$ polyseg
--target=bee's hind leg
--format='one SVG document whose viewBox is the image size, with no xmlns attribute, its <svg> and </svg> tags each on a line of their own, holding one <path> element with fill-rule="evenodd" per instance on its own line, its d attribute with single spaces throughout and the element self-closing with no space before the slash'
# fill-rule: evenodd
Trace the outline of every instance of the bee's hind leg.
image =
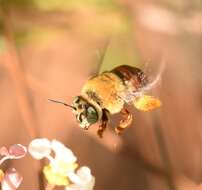
<svg viewBox="0 0 202 190">
<path fill-rule="evenodd" d="M 118 126 L 115 128 L 115 132 L 118 134 L 120 134 L 125 128 L 129 127 L 129 126 L 132 122 L 132 114 L 125 108 L 123 108 L 120 113 L 121 113 L 121 114 L 123 118 L 120 122 Z"/>
<path fill-rule="evenodd" d="M 103 137 L 103 133 L 105 130 L 109 121 L 108 110 L 104 109 L 103 110 L 102 119 L 101 120 L 101 124 L 99 126 L 97 133 L 97 134 L 101 139 Z"/>
</svg>

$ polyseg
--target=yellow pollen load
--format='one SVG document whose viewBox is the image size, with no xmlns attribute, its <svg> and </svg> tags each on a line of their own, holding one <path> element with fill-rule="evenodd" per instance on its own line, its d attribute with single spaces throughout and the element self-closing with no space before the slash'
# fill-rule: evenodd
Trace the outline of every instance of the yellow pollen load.
<svg viewBox="0 0 202 190">
<path fill-rule="evenodd" d="M 142 96 L 138 98 L 133 101 L 134 105 L 138 110 L 145 111 L 150 111 L 155 109 L 161 106 L 161 101 L 158 99 L 151 96 L 145 95 Z"/>
</svg>

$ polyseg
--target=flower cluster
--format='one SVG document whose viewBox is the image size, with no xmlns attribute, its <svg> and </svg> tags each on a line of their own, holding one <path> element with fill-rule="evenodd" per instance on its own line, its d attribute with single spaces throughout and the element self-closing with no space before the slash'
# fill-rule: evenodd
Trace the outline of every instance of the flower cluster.
<svg viewBox="0 0 202 190">
<path fill-rule="evenodd" d="M 77 159 L 76 157 L 70 149 L 66 147 L 60 142 L 56 140 L 49 141 L 48 139 L 34 139 L 30 144 L 28 148 L 29 153 L 31 154 L 33 158 L 40 160 L 40 159 L 47 158 L 49 162 L 48 165 L 44 166 L 43 171 L 44 174 L 48 182 L 52 187 L 57 186 L 64 186 L 66 190 L 93 190 L 93 188 L 95 183 L 95 179 L 91 174 L 91 172 L 89 168 L 85 166 L 81 167 L 78 169 Z M 54 157 L 53 158 L 52 153 L 54 153 Z"/>
<path fill-rule="evenodd" d="M 17 172 L 15 168 L 9 168 L 9 169 L 4 172 L 4 171 L 0 169 L 0 178 L 1 186 L 2 190 L 13 190 L 17 189 L 20 185 L 23 179 L 21 175 Z M 8 150 L 6 147 L 4 147 L 0 148 L 0 156 L 2 157 L 0 160 L 0 165 L 5 161 L 9 159 L 18 159 L 22 158 L 26 155 L 27 151 L 26 147 L 25 147 L 20 144 L 17 144 L 10 146 Z"/>
<path fill-rule="evenodd" d="M 77 159 L 73 152 L 69 148 L 65 147 L 62 143 L 56 140 L 49 141 L 48 139 L 43 138 L 37 139 L 32 140 L 28 147 L 28 151 L 34 159 L 40 160 L 47 157 L 48 164 L 44 166 L 43 171 L 44 175 L 48 182 L 47 189 L 52 189 L 56 186 L 63 186 L 67 190 L 93 190 L 95 182 L 94 176 L 92 176 L 91 171 L 88 167 L 85 166 L 78 168 Z M 17 172 L 15 168 L 10 168 L 5 171 L 0 169 L 0 181 L 2 190 L 16 190 L 20 185 L 23 179 L 21 175 Z M 8 149 L 5 147 L 0 148 L 0 165 L 5 161 L 9 159 L 19 159 L 24 157 L 27 152 L 27 148 L 20 144 L 16 144 L 9 147 Z"/>
</svg>

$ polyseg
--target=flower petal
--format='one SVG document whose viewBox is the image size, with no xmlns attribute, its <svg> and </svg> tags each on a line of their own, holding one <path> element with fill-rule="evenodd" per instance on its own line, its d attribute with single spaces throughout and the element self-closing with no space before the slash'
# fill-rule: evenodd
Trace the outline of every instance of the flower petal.
<svg viewBox="0 0 202 190">
<path fill-rule="evenodd" d="M 8 156 L 9 154 L 8 149 L 7 148 L 3 146 L 3 147 L 0 148 L 0 155 L 3 156 Z"/>
<path fill-rule="evenodd" d="M 41 139 L 36 139 L 32 140 L 30 144 L 29 145 L 28 150 L 29 152 L 34 158 L 39 160 L 47 156 L 51 153 L 51 144 L 49 140 L 45 138 L 39 138 Z"/>
<path fill-rule="evenodd" d="M 51 144 L 52 149 L 55 153 L 55 159 L 57 160 L 64 161 L 66 163 L 72 163 L 76 162 L 77 158 L 76 157 L 70 149 L 65 146 L 65 145 L 60 142 L 56 140 L 53 140 Z"/>
<path fill-rule="evenodd" d="M 77 170 L 77 174 L 83 182 L 87 182 L 91 181 L 92 177 L 90 168 L 89 168 L 85 166 L 82 167 Z"/>
<path fill-rule="evenodd" d="M 22 181 L 23 178 L 22 177 L 16 170 L 17 169 L 11 168 L 7 170 L 3 179 L 1 183 L 2 187 L 2 190 L 13 190 L 17 189 L 20 185 Z"/>
<path fill-rule="evenodd" d="M 91 180 L 87 185 L 86 183 L 85 190 L 93 190 L 95 185 L 95 177 L 93 175 Z"/>
<path fill-rule="evenodd" d="M 79 169 L 78 169 L 76 174 L 74 173 L 69 173 L 68 176 L 72 182 L 78 186 L 79 186 L 78 190 L 93 190 L 95 183 L 95 177 L 91 175 L 91 171 L 88 167 L 84 166 Z M 72 190 L 67 188 L 66 188 L 66 190 Z"/>
<path fill-rule="evenodd" d="M 64 161 L 59 160 L 55 160 L 50 163 L 50 164 L 52 168 L 53 171 L 59 173 L 60 175 L 67 176 L 69 172 L 74 172 L 75 170 L 78 166 L 78 164 L 76 163 L 67 163 Z"/>
<path fill-rule="evenodd" d="M 9 157 L 10 155 L 12 159 L 19 159 L 25 156 L 27 152 L 27 151 L 26 147 L 20 144 L 15 144 L 11 146 L 10 146 L 8 151 L 9 153 Z"/>
<path fill-rule="evenodd" d="M 80 186 L 75 184 L 72 184 L 66 187 L 65 186 L 65 190 L 81 190 Z"/>
</svg>

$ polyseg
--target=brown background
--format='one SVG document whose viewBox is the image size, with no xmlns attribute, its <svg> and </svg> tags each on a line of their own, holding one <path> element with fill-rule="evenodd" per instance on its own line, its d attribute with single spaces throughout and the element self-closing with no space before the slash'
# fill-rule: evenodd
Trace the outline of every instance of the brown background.
<svg viewBox="0 0 202 190">
<path fill-rule="evenodd" d="M 116 9 L 110 8 L 102 9 L 99 4 L 91 7 L 86 4 L 70 10 L 53 9 L 49 10 L 37 9 L 30 5 L 19 6 L 11 1 L 8 5 L 1 4 L 4 9 L 1 13 L 1 36 L 2 44 L 0 55 L 0 146 L 7 146 L 17 143 L 27 145 L 34 136 L 59 140 L 72 149 L 77 156 L 79 164 L 89 166 L 96 179 L 95 190 L 178 190 L 200 189 L 200 183 L 202 179 L 202 97 L 202 46 L 202 8 L 201 1 L 171 1 L 161 0 L 151 1 L 147 0 L 143 1 L 124 0 L 116 2 Z M 113 117 L 103 139 L 99 139 L 96 135 L 96 125 L 87 132 L 80 129 L 71 111 L 61 106 L 47 102 L 48 97 L 63 100 L 70 103 L 73 97 L 79 94 L 83 84 L 97 69 L 97 52 L 109 37 L 110 43 L 102 70 L 109 69 L 118 64 L 133 64 L 144 68 L 145 64 L 151 78 L 157 74 L 161 64 L 165 62 L 165 68 L 160 83 L 150 92 L 160 98 L 163 104 L 162 108 L 149 113 L 142 113 L 129 107 L 134 114 L 134 121 L 131 127 L 120 136 L 116 136 L 113 127 L 121 117 L 117 116 Z M 34 161 L 29 155 L 20 160 L 8 161 L 1 167 L 5 169 L 12 166 L 16 167 L 24 177 L 23 183 L 19 189 L 33 190 L 40 189 L 41 179 L 38 173 L 41 168 L 40 162 Z"/>
</svg>

